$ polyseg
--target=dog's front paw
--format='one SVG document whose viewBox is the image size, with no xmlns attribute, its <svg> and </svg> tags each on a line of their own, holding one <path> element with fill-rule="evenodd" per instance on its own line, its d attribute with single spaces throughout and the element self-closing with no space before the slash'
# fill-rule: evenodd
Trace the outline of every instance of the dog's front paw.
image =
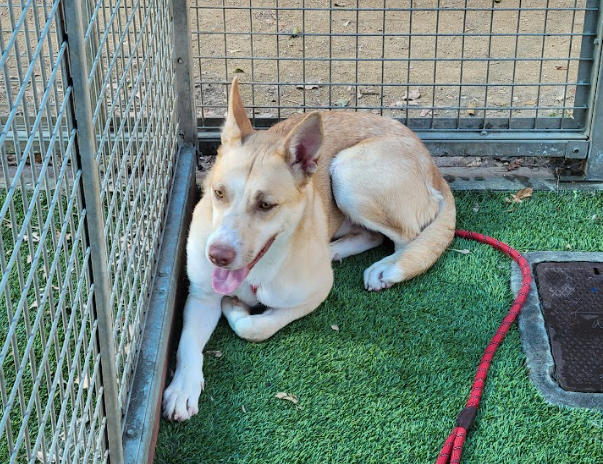
<svg viewBox="0 0 603 464">
<path fill-rule="evenodd" d="M 190 374 L 177 371 L 175 376 L 168 388 L 164 391 L 162 404 L 164 418 L 181 422 L 189 419 L 193 416 L 198 413 L 198 402 L 200 394 L 204 386 L 203 374 Z"/>
<path fill-rule="evenodd" d="M 222 300 L 222 311 L 233 331 L 240 337 L 248 341 L 255 342 L 259 342 L 267 339 L 270 335 L 265 334 L 260 321 L 265 319 L 260 315 L 252 315 L 250 307 L 239 299 L 234 297 L 224 297 Z"/>
</svg>

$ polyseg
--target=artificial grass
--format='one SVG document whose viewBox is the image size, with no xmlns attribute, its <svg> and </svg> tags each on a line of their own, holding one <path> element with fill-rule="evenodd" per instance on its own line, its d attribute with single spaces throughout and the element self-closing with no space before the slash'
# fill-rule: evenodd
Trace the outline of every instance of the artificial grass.
<svg viewBox="0 0 603 464">
<path fill-rule="evenodd" d="M 392 249 L 386 246 L 334 264 L 335 285 L 328 299 L 314 313 L 288 326 L 268 341 L 257 345 L 237 338 L 223 318 L 205 350 L 222 352 L 222 357 L 205 355 L 206 390 L 201 394 L 199 414 L 186 423 L 161 422 L 155 457 L 155 463 L 433 463 L 467 398 L 481 354 L 512 302 L 509 258 L 485 245 L 456 239 L 450 248 L 471 250 L 470 255 L 449 250 L 427 274 L 378 294 L 365 292 L 362 285 L 362 271 Z M 517 330 L 514 326 L 495 357 L 477 417 L 464 448 L 463 464 L 534 463 L 603 464 L 603 412 L 556 407 L 545 402 L 530 381 Z M 603 251 L 603 192 L 534 192 L 533 197 L 510 208 L 504 200 L 510 193 L 456 192 L 458 227 L 493 236 L 522 251 L 550 250 Z M 287 392 L 299 397 L 299 405 L 275 398 L 276 392 Z"/>
</svg>

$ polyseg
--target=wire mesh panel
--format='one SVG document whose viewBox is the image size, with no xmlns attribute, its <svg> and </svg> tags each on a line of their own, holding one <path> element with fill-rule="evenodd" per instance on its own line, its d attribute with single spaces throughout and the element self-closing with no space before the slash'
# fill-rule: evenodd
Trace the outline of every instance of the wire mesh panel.
<svg viewBox="0 0 603 464">
<path fill-rule="evenodd" d="M 171 26 L 168 0 L 156 0 L 120 2 L 101 0 L 88 3 L 89 24 L 86 39 L 90 72 L 89 81 L 91 90 L 94 128 L 101 185 L 100 199 L 104 215 L 104 234 L 108 257 L 108 276 L 111 290 L 110 305 L 114 312 L 113 317 L 120 406 L 125 413 L 129 391 L 130 380 L 140 343 L 145 311 L 163 224 L 163 219 L 177 152 L 175 148 L 176 123 L 174 115 L 175 101 L 172 62 Z"/>
<path fill-rule="evenodd" d="M 593 53 L 592 43 L 596 35 L 597 2 L 582 0 L 488 0 L 333 0 L 209 0 L 193 6 L 193 49 L 197 64 L 197 113 L 202 127 L 215 126 L 217 118 L 223 118 L 226 106 L 226 84 L 237 74 L 242 84 L 243 96 L 258 126 L 265 119 L 282 119 L 294 112 L 318 109 L 347 109 L 372 112 L 398 118 L 414 129 L 425 131 L 473 131 L 477 130 L 575 132 L 584 127 Z"/>
<path fill-rule="evenodd" d="M 68 85 L 67 48 L 61 22 L 60 1 L 48 1 L 0 3 L 0 138 L 1 164 L 0 195 L 2 232 L 0 238 L 0 265 L 2 272 L 0 289 L 0 463 L 44 462 L 104 462 L 107 456 L 104 438 L 105 423 L 96 320 L 92 305 L 93 290 L 89 267 L 90 252 L 85 228 L 86 214 L 82 192 L 81 172 L 76 155 L 74 126 L 71 114 L 72 88 Z"/>
<path fill-rule="evenodd" d="M 0 193 L 2 231 L 0 245 L 0 463 L 45 462 L 122 462 L 121 440 L 112 441 L 112 436 L 121 436 L 122 417 L 126 410 L 138 351 L 165 218 L 165 211 L 177 157 L 173 57 L 169 0 L 88 1 L 80 4 L 65 0 L 27 1 L 0 3 L 0 144 L 2 171 Z M 93 242 L 98 235 L 91 228 L 92 211 L 100 212 L 101 242 Z M 108 305 L 99 308 L 98 297 L 108 280 Z M 113 358 L 117 375 L 107 375 L 102 364 Z M 82 21 L 65 26 L 74 6 Z M 102 334 L 107 326 L 111 327 L 109 351 Z M 84 160 L 98 172 L 83 171 Z M 108 390 L 117 391 L 116 401 L 108 399 Z M 101 189 L 95 189 L 89 179 L 98 179 Z M 96 252 L 97 245 L 108 251 L 103 255 Z M 83 152 L 81 147 L 95 147 L 92 152 Z M 82 108 L 91 107 L 89 114 L 82 115 Z M 99 255 L 107 260 L 98 267 Z M 107 269 L 98 275 L 92 269 Z M 75 54 L 76 44 L 84 52 Z"/>
</svg>

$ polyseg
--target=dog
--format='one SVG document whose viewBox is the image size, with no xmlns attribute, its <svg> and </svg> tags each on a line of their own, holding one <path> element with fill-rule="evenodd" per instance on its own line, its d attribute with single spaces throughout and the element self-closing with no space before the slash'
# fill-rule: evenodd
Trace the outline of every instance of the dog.
<svg viewBox="0 0 603 464">
<path fill-rule="evenodd" d="M 235 334 L 254 343 L 266 340 L 286 325 L 314 311 L 327 298 L 333 283 L 332 262 L 379 246 L 386 236 L 394 243 L 395 252 L 371 265 L 364 271 L 364 287 L 370 291 L 379 291 L 423 273 L 433 265 L 454 238 L 456 213 L 453 195 L 425 146 L 412 131 L 397 121 L 370 113 L 331 111 L 297 114 L 265 131 L 255 131 L 247 117 L 235 77 L 231 86 L 227 114 L 215 163 L 204 180 L 202 198 L 195 208 L 187 242 L 187 272 L 190 282 L 189 294 L 184 308 L 182 333 L 177 353 L 177 370 L 163 397 L 163 415 L 169 420 L 185 421 L 198 412 L 198 400 L 204 385 L 202 352 L 223 313 Z M 250 309 L 260 303 L 267 308 L 260 314 L 253 313 Z"/>
</svg>

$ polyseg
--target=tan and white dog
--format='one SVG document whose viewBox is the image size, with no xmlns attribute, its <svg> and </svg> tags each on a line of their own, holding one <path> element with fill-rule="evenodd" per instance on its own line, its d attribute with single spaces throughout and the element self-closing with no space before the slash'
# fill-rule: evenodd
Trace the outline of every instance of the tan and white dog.
<svg viewBox="0 0 603 464">
<path fill-rule="evenodd" d="M 204 181 L 203 196 L 194 211 L 187 244 L 187 271 L 190 282 L 190 291 L 184 310 L 184 323 L 177 355 L 177 371 L 162 399 L 165 418 L 183 421 L 197 413 L 199 396 L 204 384 L 202 352 L 222 313 L 236 334 L 247 340 L 258 342 L 267 339 L 283 327 L 315 310 L 327 298 L 333 283 L 331 261 L 366 251 L 381 244 L 385 235 L 395 243 L 395 252 L 370 266 L 363 274 L 366 290 L 378 291 L 422 273 L 431 267 L 451 242 L 455 227 L 455 205 L 451 191 L 435 165 L 427 149 L 412 131 L 397 121 L 368 113 L 342 112 L 316 112 L 305 115 L 298 114 L 266 131 L 254 131 L 244 109 L 235 77 L 231 88 L 228 111 L 215 164 Z M 250 308 L 260 303 L 268 307 L 262 314 L 251 314 Z"/>
</svg>

